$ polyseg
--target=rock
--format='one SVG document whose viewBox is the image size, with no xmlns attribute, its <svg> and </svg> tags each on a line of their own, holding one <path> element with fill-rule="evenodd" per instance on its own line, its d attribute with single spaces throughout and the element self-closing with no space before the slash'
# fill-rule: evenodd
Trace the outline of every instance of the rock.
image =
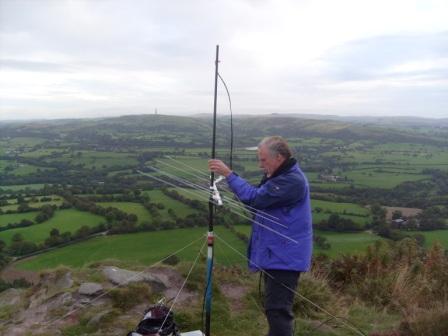
<svg viewBox="0 0 448 336">
<path fill-rule="evenodd" d="M 72 287 L 74 282 L 72 278 L 71 277 L 71 273 L 69 272 L 67 272 L 56 280 L 55 285 L 58 288 L 63 289 L 67 289 Z"/>
<path fill-rule="evenodd" d="M 71 276 L 71 272 L 67 272 L 60 275 L 56 273 L 52 273 L 44 275 L 41 282 L 42 287 L 47 287 L 47 298 L 49 298 L 71 288 L 73 286 L 74 282 Z"/>
<path fill-rule="evenodd" d="M 115 267 L 103 267 L 103 272 L 107 279 L 114 284 L 119 285 L 126 285 L 133 282 L 144 282 L 149 284 L 154 291 L 160 292 L 166 289 L 167 287 L 159 278 L 151 274 L 144 272 L 136 272 L 122 269 Z"/>
<path fill-rule="evenodd" d="M 41 288 L 33 294 L 30 298 L 30 302 L 29 309 L 34 309 L 38 307 L 45 302 L 46 298 L 46 290 L 45 288 Z"/>
<path fill-rule="evenodd" d="M 48 309 L 57 309 L 58 307 L 67 306 L 71 305 L 74 301 L 73 297 L 71 293 L 63 293 L 53 298 L 45 303 Z"/>
<path fill-rule="evenodd" d="M 90 299 L 88 298 L 82 298 L 80 301 L 81 307 L 90 303 Z"/>
<path fill-rule="evenodd" d="M 43 323 L 50 309 L 59 308 L 61 305 L 62 300 L 55 299 L 47 301 L 46 297 L 46 293 L 45 289 L 41 289 L 41 290 L 33 294 L 29 299 L 30 304 L 27 308 L 20 311 L 16 317 L 17 323 L 20 321 L 21 326 L 24 326 L 30 329 L 30 326 L 36 324 Z M 34 328 L 33 332 L 37 331 Z M 17 334 L 20 335 L 26 335 L 24 334 Z"/>
<path fill-rule="evenodd" d="M 183 284 L 185 280 L 180 273 L 172 268 L 163 266 L 161 267 L 154 267 L 149 270 L 150 273 L 155 276 L 162 280 L 165 285 L 166 285 L 167 289 L 163 291 L 163 295 L 168 299 L 176 297 L 178 294 L 177 302 L 181 303 L 188 302 L 192 302 L 198 299 L 197 292 L 191 291 L 187 288 L 184 288 L 179 294 L 179 291 Z"/>
<path fill-rule="evenodd" d="M 21 300 L 21 292 L 23 291 L 14 288 L 10 288 L 0 293 L 0 307 L 2 307 L 8 305 L 13 305 L 18 304 Z"/>
<path fill-rule="evenodd" d="M 101 284 L 95 283 L 82 283 L 78 290 L 79 294 L 84 295 L 94 295 L 98 294 L 103 291 L 103 287 Z"/>
<path fill-rule="evenodd" d="M 73 298 L 71 293 L 65 293 L 61 295 L 60 300 L 61 304 L 64 305 L 69 305 L 73 302 Z"/>
</svg>

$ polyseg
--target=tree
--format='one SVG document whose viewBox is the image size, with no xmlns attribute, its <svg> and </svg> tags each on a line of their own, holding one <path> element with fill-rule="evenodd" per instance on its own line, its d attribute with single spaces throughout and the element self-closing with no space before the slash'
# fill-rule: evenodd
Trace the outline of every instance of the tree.
<svg viewBox="0 0 448 336">
<path fill-rule="evenodd" d="M 52 237 L 56 237 L 60 236 L 60 233 L 58 229 L 54 228 L 50 231 L 50 236 Z"/>
<path fill-rule="evenodd" d="M 18 212 L 20 213 L 27 212 L 33 209 L 29 207 L 28 203 L 20 203 L 17 209 Z"/>
<path fill-rule="evenodd" d="M 167 212 L 169 216 L 173 219 L 177 219 L 175 218 L 177 217 L 173 209 L 169 208 Z"/>
<path fill-rule="evenodd" d="M 135 222 L 134 223 L 138 221 L 138 219 L 137 215 L 133 214 L 129 214 L 127 217 L 127 220 L 131 222 Z"/>
<path fill-rule="evenodd" d="M 322 236 L 314 235 L 313 238 L 314 243 L 319 247 L 326 250 L 331 248 L 331 246 L 326 237 Z"/>
<path fill-rule="evenodd" d="M 399 210 L 394 210 L 392 214 L 392 220 L 398 219 L 402 218 L 403 215 L 401 211 Z"/>
<path fill-rule="evenodd" d="M 84 225 L 76 231 L 75 237 L 78 238 L 78 239 L 88 237 L 86 236 L 90 235 L 90 228 L 88 226 Z"/>
<path fill-rule="evenodd" d="M 375 204 L 371 206 L 372 220 L 372 227 L 377 227 L 384 226 L 386 222 L 386 218 L 387 210 L 379 205 L 380 204 Z"/>
<path fill-rule="evenodd" d="M 37 250 L 38 248 L 36 244 L 32 242 L 28 241 L 21 240 L 19 241 L 13 241 L 10 246 L 9 249 L 11 254 L 16 255 L 24 255 L 29 254 Z"/>
<path fill-rule="evenodd" d="M 19 224 L 20 227 L 25 227 L 33 225 L 34 223 L 33 221 L 25 219 L 22 219 Z"/>
<path fill-rule="evenodd" d="M 15 233 L 12 237 L 12 239 L 11 239 L 13 243 L 16 242 L 22 242 L 23 240 L 23 236 L 19 233 Z"/>
<path fill-rule="evenodd" d="M 50 232 L 50 233 L 49 237 L 45 240 L 45 245 L 50 247 L 53 246 L 59 245 L 62 241 L 59 230 L 55 228 L 53 228 Z"/>
</svg>

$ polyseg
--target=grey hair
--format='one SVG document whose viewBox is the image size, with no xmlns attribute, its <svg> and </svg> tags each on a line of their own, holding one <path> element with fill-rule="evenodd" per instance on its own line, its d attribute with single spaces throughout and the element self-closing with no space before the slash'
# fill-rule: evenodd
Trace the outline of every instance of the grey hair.
<svg viewBox="0 0 448 336">
<path fill-rule="evenodd" d="M 288 158 L 292 157 L 292 152 L 287 142 L 283 137 L 279 136 L 269 136 L 271 137 L 266 137 L 259 142 L 258 148 L 265 146 L 267 147 L 269 151 L 272 156 L 276 156 L 278 154 L 285 158 L 286 159 L 290 159 Z"/>
</svg>

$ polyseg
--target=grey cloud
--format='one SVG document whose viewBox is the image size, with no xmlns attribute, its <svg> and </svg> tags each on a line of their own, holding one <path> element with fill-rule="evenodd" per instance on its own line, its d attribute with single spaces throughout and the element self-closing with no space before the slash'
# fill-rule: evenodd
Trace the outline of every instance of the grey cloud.
<svg viewBox="0 0 448 336">
<path fill-rule="evenodd" d="M 0 59 L 0 69 L 12 69 L 21 71 L 44 72 L 69 72 L 74 71 L 73 67 L 62 64 L 46 62 L 31 61 L 10 59 Z"/>
<path fill-rule="evenodd" d="M 265 72 L 256 62 L 257 55 L 234 42 L 240 34 L 265 32 L 282 24 L 269 15 L 272 8 L 281 13 L 282 5 L 274 1 L 234 0 L 223 3 L 213 0 L 173 1 L 121 0 L 75 1 L 53 0 L 0 0 L 0 69 L 17 70 L 32 72 L 57 72 L 58 84 L 47 83 L 41 87 L 39 92 L 51 97 L 51 101 L 39 102 L 29 87 L 31 102 L 9 101 L 8 106 L 26 106 L 27 110 L 60 110 L 63 114 L 67 106 L 76 106 L 79 110 L 91 112 L 101 107 L 127 111 L 128 106 L 144 111 L 143 106 L 176 113 L 209 108 L 212 97 L 215 43 L 222 45 L 220 69 L 231 91 L 235 111 L 262 111 L 268 106 L 276 106 L 278 112 L 312 108 L 318 109 L 322 100 L 334 102 L 330 108 L 353 111 L 370 99 L 350 86 L 338 88 L 340 81 L 382 79 L 386 70 L 404 62 L 428 58 L 447 57 L 448 33 L 432 34 L 384 36 L 355 41 L 332 49 L 307 69 L 300 68 Z M 406 95 L 410 92 L 417 97 L 420 91 L 400 88 L 393 92 L 374 92 L 377 97 L 384 97 L 395 108 L 406 107 Z M 430 79 L 447 78 L 447 69 L 430 69 L 422 72 L 387 74 L 399 78 L 414 76 Z M 14 88 L 8 83 L 9 92 L 24 92 L 19 82 Z M 440 107 L 448 101 L 442 94 L 436 93 Z M 430 88 L 420 92 L 426 99 L 430 99 Z M 415 109 L 425 107 L 421 101 L 416 102 Z M 82 94 L 89 96 L 94 100 L 82 99 Z M 349 97 L 361 98 L 353 103 Z M 341 95 L 348 98 L 339 102 Z M 226 102 L 227 98 L 224 94 L 221 101 Z M 441 93 L 446 88 L 440 84 Z"/>
<path fill-rule="evenodd" d="M 330 50 L 325 57 L 321 59 L 327 64 L 327 73 L 333 78 L 337 80 L 358 80 L 373 79 L 384 74 L 389 69 L 395 66 L 408 62 L 445 57 L 448 57 L 448 32 L 433 34 L 426 34 L 387 36 L 376 37 L 352 42 Z M 431 70 L 435 76 L 440 76 Z"/>
</svg>

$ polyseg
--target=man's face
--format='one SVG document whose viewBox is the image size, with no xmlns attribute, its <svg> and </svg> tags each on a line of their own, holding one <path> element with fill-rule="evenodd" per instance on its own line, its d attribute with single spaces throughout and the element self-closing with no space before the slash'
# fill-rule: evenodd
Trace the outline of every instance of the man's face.
<svg viewBox="0 0 448 336">
<path fill-rule="evenodd" d="M 267 146 L 261 146 L 258 150 L 259 167 L 263 169 L 263 170 L 267 175 L 269 177 L 276 171 L 285 160 L 284 157 L 279 154 L 273 156 L 270 152 Z"/>
</svg>

